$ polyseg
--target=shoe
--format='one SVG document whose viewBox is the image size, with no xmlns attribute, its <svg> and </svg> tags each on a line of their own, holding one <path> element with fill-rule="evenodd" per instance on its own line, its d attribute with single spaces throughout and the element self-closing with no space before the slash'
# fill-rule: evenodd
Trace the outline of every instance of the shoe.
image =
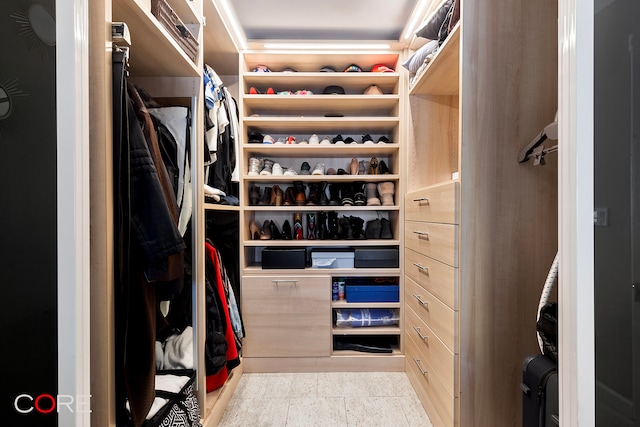
<svg viewBox="0 0 640 427">
<path fill-rule="evenodd" d="M 358 174 L 363 175 L 367 174 L 366 173 L 366 165 L 364 160 L 360 160 L 358 164 Z"/>
<path fill-rule="evenodd" d="M 320 145 L 330 145 L 331 143 L 331 141 L 328 136 L 326 136 L 320 141 Z"/>
<path fill-rule="evenodd" d="M 364 227 L 364 220 L 358 217 L 350 216 L 349 221 L 351 229 L 352 237 L 354 239 L 361 240 L 366 238 L 363 227 Z"/>
<path fill-rule="evenodd" d="M 376 157 L 372 157 L 369 164 L 369 170 L 368 174 L 373 175 L 375 175 L 379 173 L 379 170 L 378 161 Z"/>
<path fill-rule="evenodd" d="M 341 136 L 340 134 L 333 138 L 332 143 L 335 144 L 343 144 L 345 143 L 343 139 L 342 134 Z"/>
<path fill-rule="evenodd" d="M 356 182 L 358 183 L 354 183 L 354 194 L 353 198 L 354 202 L 354 205 L 359 206 L 364 206 L 366 202 L 366 200 L 364 190 L 364 183 L 360 182 Z"/>
<path fill-rule="evenodd" d="M 295 204 L 299 206 L 303 206 L 307 203 L 305 192 L 306 188 L 302 181 L 296 181 L 292 184 L 294 184 Z"/>
<path fill-rule="evenodd" d="M 334 211 L 330 211 L 327 215 L 327 220 L 328 238 L 334 240 L 339 239 L 339 225 L 338 214 Z"/>
<path fill-rule="evenodd" d="M 295 196 L 294 187 L 290 186 L 285 190 L 283 205 L 288 206 L 295 205 Z"/>
<path fill-rule="evenodd" d="M 261 93 L 257 90 L 258 89 L 254 87 L 250 87 L 249 92 L 249 94 L 256 95 L 254 94 L 259 94 Z"/>
<path fill-rule="evenodd" d="M 297 90 L 295 93 L 295 95 L 313 95 L 313 92 L 309 90 Z"/>
<path fill-rule="evenodd" d="M 379 163 L 379 169 L 378 174 L 390 174 L 390 171 L 383 159 Z"/>
<path fill-rule="evenodd" d="M 293 215 L 293 239 L 296 240 L 303 240 L 303 231 L 302 218 L 302 214 L 296 211 Z"/>
<path fill-rule="evenodd" d="M 367 206 L 378 206 L 382 205 L 380 200 L 377 196 L 377 184 L 375 183 L 367 183 L 365 187 L 366 203 Z"/>
<path fill-rule="evenodd" d="M 272 187 L 266 187 L 264 192 L 258 204 L 259 205 L 263 206 L 267 206 L 271 205 L 272 189 Z"/>
<path fill-rule="evenodd" d="M 325 240 L 329 238 L 329 232 L 327 226 L 327 212 L 322 211 L 318 213 L 316 220 L 317 230 L 317 238 L 320 240 Z"/>
<path fill-rule="evenodd" d="M 275 92 L 273 88 L 269 87 L 266 92 L 266 94 L 272 95 L 276 93 Z"/>
<path fill-rule="evenodd" d="M 344 206 L 352 206 L 354 205 L 353 194 L 353 187 L 352 183 L 348 182 L 350 183 L 344 183 L 341 188 L 341 194 L 342 198 L 341 203 Z"/>
<path fill-rule="evenodd" d="M 271 228 L 271 222 L 270 220 L 266 220 L 263 225 L 262 230 L 261 228 L 260 240 L 270 240 L 272 239 Z"/>
<path fill-rule="evenodd" d="M 285 168 L 283 174 L 285 176 L 296 176 L 298 175 L 294 168 Z"/>
<path fill-rule="evenodd" d="M 383 135 L 384 136 L 380 136 L 377 142 L 377 144 L 386 144 L 390 142 L 388 138 L 387 137 Z"/>
<path fill-rule="evenodd" d="M 367 221 L 365 229 L 365 237 L 368 239 L 380 239 L 381 231 L 381 219 L 375 219 L 373 220 Z"/>
<path fill-rule="evenodd" d="M 348 137 L 344 139 L 344 144 L 356 144 L 356 142 L 353 138 L 349 137 Z"/>
<path fill-rule="evenodd" d="M 265 135 L 263 138 L 263 144 L 274 144 L 275 141 L 274 138 L 269 135 Z"/>
<path fill-rule="evenodd" d="M 284 239 L 282 234 L 279 230 L 276 224 L 271 220 L 270 223 L 270 228 L 271 238 L 274 240 L 280 240 Z"/>
<path fill-rule="evenodd" d="M 316 145 L 314 144 L 319 144 L 319 138 L 317 134 L 313 134 L 309 139 L 309 144 Z"/>
<path fill-rule="evenodd" d="M 276 144 L 285 144 L 286 142 L 286 141 L 284 137 L 280 137 L 273 143 Z"/>
<path fill-rule="evenodd" d="M 257 205 L 260 199 L 260 188 L 254 185 L 251 185 L 249 189 L 249 197 L 250 205 Z"/>
<path fill-rule="evenodd" d="M 393 235 L 391 229 L 391 225 L 389 220 L 385 218 L 381 218 L 381 227 L 380 238 L 383 239 L 392 239 Z"/>
<path fill-rule="evenodd" d="M 304 145 L 309 144 L 309 142 L 305 140 L 300 140 L 302 141 L 297 142 L 297 144 Z"/>
<path fill-rule="evenodd" d="M 293 136 L 288 136 L 286 140 L 286 144 L 295 144 L 296 138 Z"/>
<path fill-rule="evenodd" d="M 283 202 L 284 195 L 283 192 L 280 187 L 276 184 L 272 188 L 270 203 L 270 205 L 275 206 L 282 206 Z"/>
<path fill-rule="evenodd" d="M 291 240 L 292 238 L 292 229 L 289 221 L 285 220 L 283 224 L 282 232 L 283 240 Z"/>
<path fill-rule="evenodd" d="M 272 175 L 275 176 L 283 176 L 283 170 L 280 164 L 278 163 L 274 163 L 272 167 Z"/>
<path fill-rule="evenodd" d="M 263 162 L 263 167 L 261 171 L 260 170 L 260 175 L 272 175 L 273 169 L 274 161 L 269 159 L 264 159 Z"/>
<path fill-rule="evenodd" d="M 249 163 L 248 176 L 257 176 L 259 175 L 261 170 L 262 170 L 262 160 L 258 158 L 252 157 L 249 159 Z"/>
<path fill-rule="evenodd" d="M 393 182 L 382 182 L 378 184 L 378 192 L 380 196 L 381 200 L 382 206 L 394 206 L 394 202 L 393 198 L 395 190 L 395 186 Z"/>
<path fill-rule="evenodd" d="M 316 238 L 316 222 L 315 217 L 316 219 L 315 213 L 308 213 L 307 216 L 307 239 L 310 240 L 315 240 Z"/>
<path fill-rule="evenodd" d="M 349 174 L 345 169 L 339 168 L 337 171 L 337 175 L 347 175 Z"/>
<path fill-rule="evenodd" d="M 374 144 L 374 142 L 372 138 L 369 134 L 365 134 L 367 135 L 363 135 L 362 139 L 362 143 L 365 144 L 370 145 Z"/>
<path fill-rule="evenodd" d="M 310 175 L 310 167 L 309 163 L 305 161 L 305 162 L 302 163 L 301 168 L 301 175 Z"/>
<path fill-rule="evenodd" d="M 327 198 L 326 191 L 328 185 L 327 181 L 322 181 L 324 182 L 320 183 L 318 187 L 319 191 L 319 197 L 318 204 L 322 206 L 325 206 L 329 204 L 329 199 Z"/>
<path fill-rule="evenodd" d="M 356 158 L 352 158 L 350 165 L 350 174 L 353 175 L 357 175 L 359 171 L 359 168 L 358 161 Z"/>
<path fill-rule="evenodd" d="M 312 172 L 311 175 L 324 175 L 324 163 L 317 163 Z"/>
<path fill-rule="evenodd" d="M 341 185 L 336 183 L 333 183 L 329 185 L 329 193 L 330 195 L 328 204 L 332 206 L 337 206 L 342 204 L 340 196 L 341 189 Z"/>
<path fill-rule="evenodd" d="M 337 173 L 337 171 L 333 168 L 328 168 L 326 172 L 326 175 L 336 175 Z"/>
<path fill-rule="evenodd" d="M 319 204 L 319 184 L 317 183 L 310 183 L 309 186 L 309 195 L 307 199 L 307 205 L 315 205 Z"/>
<path fill-rule="evenodd" d="M 338 234 L 340 239 L 353 240 L 354 238 L 353 232 L 351 226 L 350 219 L 344 216 L 339 219 L 338 223 L 339 229 Z"/>
<path fill-rule="evenodd" d="M 253 219 L 250 223 L 249 227 L 251 240 L 259 240 L 260 238 L 261 233 L 259 228 L 257 224 Z"/>
<path fill-rule="evenodd" d="M 280 91 L 276 93 L 278 94 L 276 95 L 284 95 L 286 96 L 295 94 L 291 91 Z"/>
</svg>

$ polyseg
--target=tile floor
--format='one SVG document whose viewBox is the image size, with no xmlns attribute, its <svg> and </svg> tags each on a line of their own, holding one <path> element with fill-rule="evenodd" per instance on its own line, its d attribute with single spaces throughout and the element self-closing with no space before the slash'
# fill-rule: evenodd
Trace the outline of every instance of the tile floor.
<svg viewBox="0 0 640 427">
<path fill-rule="evenodd" d="M 365 373 L 343 372 L 333 373 L 244 373 L 219 424 L 220 427 L 312 427 L 355 426 L 378 427 L 430 427 L 431 423 L 408 379 L 404 372 L 381 372 Z"/>
</svg>

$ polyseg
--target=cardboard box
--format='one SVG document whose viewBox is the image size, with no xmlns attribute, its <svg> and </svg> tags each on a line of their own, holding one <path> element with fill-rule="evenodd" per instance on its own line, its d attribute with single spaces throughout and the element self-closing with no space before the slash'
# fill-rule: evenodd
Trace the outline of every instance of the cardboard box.
<svg viewBox="0 0 640 427">
<path fill-rule="evenodd" d="M 344 251 L 320 251 L 314 250 L 311 255 L 312 255 L 311 266 L 314 268 L 354 268 L 354 253 L 352 250 Z"/>
</svg>

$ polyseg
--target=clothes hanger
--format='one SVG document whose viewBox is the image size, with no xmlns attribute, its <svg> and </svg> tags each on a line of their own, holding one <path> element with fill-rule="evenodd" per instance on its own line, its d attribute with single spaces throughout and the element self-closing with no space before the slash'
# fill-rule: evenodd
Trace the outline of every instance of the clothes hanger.
<svg viewBox="0 0 640 427">
<path fill-rule="evenodd" d="M 558 145 L 548 148 L 544 148 L 541 144 L 548 139 L 553 140 L 558 140 L 558 132 L 557 111 L 556 113 L 555 120 L 544 128 L 541 133 L 532 140 L 520 153 L 518 157 L 518 162 L 521 163 L 526 162 L 529 158 L 534 157 L 534 166 L 536 165 L 545 164 L 544 159 L 544 155 L 551 152 L 557 151 Z"/>
</svg>

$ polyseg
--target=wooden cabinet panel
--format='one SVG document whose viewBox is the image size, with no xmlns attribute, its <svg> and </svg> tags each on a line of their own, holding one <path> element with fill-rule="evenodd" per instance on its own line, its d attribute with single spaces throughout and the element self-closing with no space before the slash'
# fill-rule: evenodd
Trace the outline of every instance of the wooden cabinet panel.
<svg viewBox="0 0 640 427">
<path fill-rule="evenodd" d="M 459 273 L 458 269 L 445 264 L 423 255 L 408 248 L 405 252 L 404 270 L 406 277 L 410 278 L 454 310 L 458 310 L 458 293 Z"/>
<path fill-rule="evenodd" d="M 331 286 L 330 276 L 317 276 L 292 277 L 284 276 L 243 276 L 241 304 L 246 335 L 243 345 L 243 356 L 248 357 L 282 357 L 329 356 L 331 349 L 331 318 L 330 314 Z"/>
<path fill-rule="evenodd" d="M 442 185 L 438 185 L 407 193 L 405 197 L 405 220 L 436 222 L 438 223 L 459 224 L 459 182 L 450 182 Z"/>
<path fill-rule="evenodd" d="M 458 398 L 455 398 L 447 389 L 439 378 L 433 373 L 434 369 L 426 355 L 422 352 L 411 334 L 407 334 L 406 345 L 406 361 L 407 373 L 412 381 L 418 382 L 420 386 L 426 393 L 430 402 L 443 422 L 442 426 L 459 426 L 459 415 L 456 410 L 458 405 Z"/>
<path fill-rule="evenodd" d="M 405 282 L 405 299 L 406 305 L 412 309 L 420 319 L 426 323 L 438 336 L 443 343 L 453 352 L 458 353 L 457 326 L 458 320 L 457 313 L 447 306 L 441 301 L 408 277 Z"/>
<path fill-rule="evenodd" d="M 409 221 L 405 221 L 405 247 L 454 267 L 458 267 L 458 226 L 454 225 Z"/>
</svg>

